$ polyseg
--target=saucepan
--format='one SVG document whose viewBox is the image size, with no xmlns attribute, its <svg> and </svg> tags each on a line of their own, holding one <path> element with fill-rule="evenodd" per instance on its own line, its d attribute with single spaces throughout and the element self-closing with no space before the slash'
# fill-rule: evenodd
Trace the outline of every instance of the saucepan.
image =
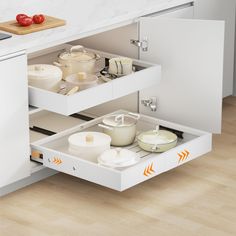
<svg viewBox="0 0 236 236">
<path fill-rule="evenodd" d="M 92 52 L 86 51 L 84 47 L 80 45 L 79 45 L 71 47 L 70 52 L 63 52 L 58 55 L 58 62 L 54 62 L 54 66 L 55 65 L 61 68 L 63 72 L 63 78 L 66 78 L 68 75 L 75 74 L 80 72 L 84 72 L 90 74 L 94 74 L 95 70 L 96 61 L 100 59 L 99 55 Z"/>
<path fill-rule="evenodd" d="M 133 143 L 135 139 L 136 135 L 136 126 L 137 122 L 140 117 L 140 115 L 135 113 L 129 113 L 127 114 L 119 114 L 108 116 L 103 119 L 103 124 L 99 124 L 99 126 L 103 128 L 103 132 L 111 137 L 111 145 L 120 147 L 129 145 Z"/>
</svg>

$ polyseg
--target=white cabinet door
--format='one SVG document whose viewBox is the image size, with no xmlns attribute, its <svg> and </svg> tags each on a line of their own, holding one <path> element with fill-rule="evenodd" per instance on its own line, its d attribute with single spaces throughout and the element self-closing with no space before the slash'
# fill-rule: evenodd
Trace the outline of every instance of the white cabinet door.
<svg viewBox="0 0 236 236">
<path fill-rule="evenodd" d="M 235 30 L 235 16 L 236 0 L 226 0 L 228 1 L 220 0 L 196 0 L 195 3 L 195 10 L 194 14 L 197 19 L 221 20 L 225 20 L 225 41 L 224 64 L 224 70 L 223 93 L 223 97 L 227 96 L 232 95 L 233 91 L 234 64 Z"/>
<path fill-rule="evenodd" d="M 28 117 L 28 113 L 27 70 L 27 60 L 26 55 L 22 52 L 14 54 L 12 54 L 5 57 L 0 57 L 1 86 L 0 101 L 1 112 L 0 125 L 0 141 L 1 145 L 0 152 L 0 188 L 21 179 L 30 175 L 29 145 Z"/>
<path fill-rule="evenodd" d="M 222 96 L 223 64 L 224 42 L 224 22 L 218 21 L 208 21 L 196 20 L 178 19 L 156 18 L 147 17 L 140 20 L 140 40 L 147 37 L 148 39 L 148 51 L 140 50 L 140 59 L 150 61 L 162 65 L 162 81 L 158 86 L 140 92 L 140 111 L 141 113 L 153 116 L 210 132 L 217 133 L 221 132 Z M 141 100 L 149 98 L 153 96 L 157 97 L 158 105 L 156 112 L 152 112 L 149 107 L 146 107 L 141 104 Z"/>
</svg>

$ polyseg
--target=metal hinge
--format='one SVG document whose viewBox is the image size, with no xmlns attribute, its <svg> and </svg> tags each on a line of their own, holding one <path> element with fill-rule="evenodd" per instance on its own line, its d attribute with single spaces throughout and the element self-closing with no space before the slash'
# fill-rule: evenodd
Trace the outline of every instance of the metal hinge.
<svg viewBox="0 0 236 236">
<path fill-rule="evenodd" d="M 148 99 L 145 99 L 141 100 L 141 105 L 142 103 L 145 107 L 149 107 L 150 108 L 152 112 L 156 112 L 157 110 L 157 97 L 152 97 Z"/>
<path fill-rule="evenodd" d="M 140 41 L 140 40 L 131 39 L 130 42 L 131 44 L 136 46 L 142 49 L 142 51 L 146 51 L 144 52 L 148 51 L 148 39 L 149 38 L 145 37 Z"/>
</svg>

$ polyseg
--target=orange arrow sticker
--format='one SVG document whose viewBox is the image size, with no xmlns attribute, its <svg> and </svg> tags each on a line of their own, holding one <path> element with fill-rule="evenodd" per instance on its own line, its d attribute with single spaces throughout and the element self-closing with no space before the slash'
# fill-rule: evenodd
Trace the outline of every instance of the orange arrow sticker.
<svg viewBox="0 0 236 236">
<path fill-rule="evenodd" d="M 57 165 L 60 165 L 62 162 L 63 161 L 59 158 L 54 157 L 53 159 L 53 163 Z"/>
<path fill-rule="evenodd" d="M 151 163 L 151 164 L 147 166 L 144 170 L 143 175 L 147 177 L 153 174 L 154 173 L 155 173 L 154 167 L 154 163 Z"/>
<path fill-rule="evenodd" d="M 179 159 L 178 163 L 182 162 L 188 159 L 188 158 L 190 154 L 190 152 L 189 151 L 185 149 L 185 150 L 180 153 L 177 153 L 177 154 L 179 158 Z"/>
</svg>

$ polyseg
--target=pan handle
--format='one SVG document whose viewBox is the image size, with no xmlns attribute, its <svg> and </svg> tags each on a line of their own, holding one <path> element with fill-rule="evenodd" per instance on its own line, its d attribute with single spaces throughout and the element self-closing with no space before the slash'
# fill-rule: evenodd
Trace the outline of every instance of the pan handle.
<svg viewBox="0 0 236 236">
<path fill-rule="evenodd" d="M 153 151 L 157 151 L 159 149 L 158 145 L 154 145 L 151 149 Z"/>
<path fill-rule="evenodd" d="M 68 65 L 62 65 L 61 63 L 57 62 L 53 62 L 54 65 L 60 68 L 65 67 L 63 68 L 71 67 Z"/>
</svg>

